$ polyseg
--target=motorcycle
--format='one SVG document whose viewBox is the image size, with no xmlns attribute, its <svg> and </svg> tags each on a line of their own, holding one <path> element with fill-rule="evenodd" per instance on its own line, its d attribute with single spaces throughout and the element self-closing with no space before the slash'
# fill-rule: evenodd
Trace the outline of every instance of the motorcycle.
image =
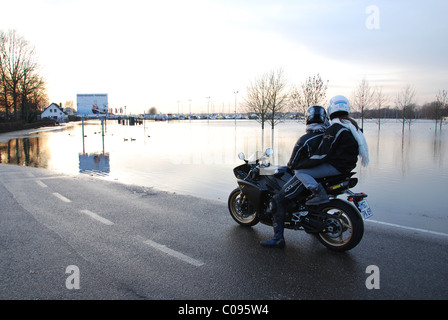
<svg viewBox="0 0 448 320">
<path fill-rule="evenodd" d="M 358 179 L 353 177 L 356 172 L 317 179 L 324 187 L 329 197 L 329 202 L 324 204 L 311 206 L 306 205 L 307 200 L 313 195 L 302 185 L 298 196 L 287 203 L 284 224 L 285 229 L 303 230 L 307 233 L 315 235 L 324 246 L 335 251 L 347 251 L 357 246 L 363 237 L 364 229 L 364 219 L 370 218 L 373 213 L 366 199 L 367 195 L 363 192 L 355 193 L 350 190 L 357 184 Z M 293 176 L 294 172 L 286 166 L 272 166 L 269 161 L 270 157 L 273 153 L 273 149 L 267 149 L 264 153 L 256 152 L 247 160 L 243 152 L 237 156 L 246 163 L 233 168 L 237 181 L 238 187 L 231 192 L 228 199 L 228 208 L 233 219 L 242 226 L 251 227 L 260 222 L 264 224 L 272 226 L 272 213 L 270 208 L 273 195 Z M 348 195 L 346 201 L 337 197 L 344 194 Z"/>
</svg>

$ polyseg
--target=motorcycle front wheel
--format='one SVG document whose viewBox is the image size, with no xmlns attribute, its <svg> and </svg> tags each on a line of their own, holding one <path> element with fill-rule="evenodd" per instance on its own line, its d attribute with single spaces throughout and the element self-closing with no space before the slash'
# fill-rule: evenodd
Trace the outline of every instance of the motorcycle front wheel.
<svg viewBox="0 0 448 320">
<path fill-rule="evenodd" d="M 239 225 L 250 227 L 256 225 L 259 221 L 259 219 L 251 204 L 245 197 L 241 192 L 239 188 L 237 188 L 231 192 L 228 199 L 228 208 L 231 216 Z"/>
<path fill-rule="evenodd" d="M 321 205 L 321 210 L 325 227 L 323 231 L 316 234 L 319 241 L 328 248 L 335 251 L 346 251 L 351 249 L 358 245 L 362 238 L 364 231 L 364 224 L 361 217 L 353 206 L 339 199 L 333 199 L 327 204 Z"/>
</svg>

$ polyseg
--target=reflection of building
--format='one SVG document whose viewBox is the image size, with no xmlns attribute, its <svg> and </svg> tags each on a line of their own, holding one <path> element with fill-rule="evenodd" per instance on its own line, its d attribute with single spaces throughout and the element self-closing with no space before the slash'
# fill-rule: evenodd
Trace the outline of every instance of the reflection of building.
<svg viewBox="0 0 448 320">
<path fill-rule="evenodd" d="M 63 110 L 61 107 L 54 103 L 52 103 L 49 107 L 45 108 L 41 115 L 41 118 L 50 118 L 59 122 L 64 122 L 65 118 L 67 117 L 63 111 Z"/>
</svg>

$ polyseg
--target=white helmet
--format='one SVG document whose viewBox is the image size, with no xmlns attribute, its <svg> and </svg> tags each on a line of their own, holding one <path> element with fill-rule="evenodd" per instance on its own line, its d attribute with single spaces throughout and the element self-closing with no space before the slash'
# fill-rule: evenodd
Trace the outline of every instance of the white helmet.
<svg viewBox="0 0 448 320">
<path fill-rule="evenodd" d="M 342 115 L 346 115 L 350 114 L 350 104 L 348 100 L 345 96 L 339 95 L 333 97 L 330 101 L 328 109 L 328 114 L 332 120 L 335 117 Z"/>
</svg>

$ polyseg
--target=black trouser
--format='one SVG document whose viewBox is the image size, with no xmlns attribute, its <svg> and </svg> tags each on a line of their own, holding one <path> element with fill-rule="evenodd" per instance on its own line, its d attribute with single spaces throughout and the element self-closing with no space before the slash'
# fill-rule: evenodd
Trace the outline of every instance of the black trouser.
<svg viewBox="0 0 448 320">
<path fill-rule="evenodd" d="M 286 209 L 287 201 L 296 197 L 303 189 L 303 185 L 298 178 L 294 175 L 281 189 L 280 191 L 273 196 L 273 201 L 274 199 L 276 205 L 276 209 L 273 215 L 273 220 L 274 234 L 277 234 L 278 232 L 283 233 L 283 226 Z"/>
</svg>

